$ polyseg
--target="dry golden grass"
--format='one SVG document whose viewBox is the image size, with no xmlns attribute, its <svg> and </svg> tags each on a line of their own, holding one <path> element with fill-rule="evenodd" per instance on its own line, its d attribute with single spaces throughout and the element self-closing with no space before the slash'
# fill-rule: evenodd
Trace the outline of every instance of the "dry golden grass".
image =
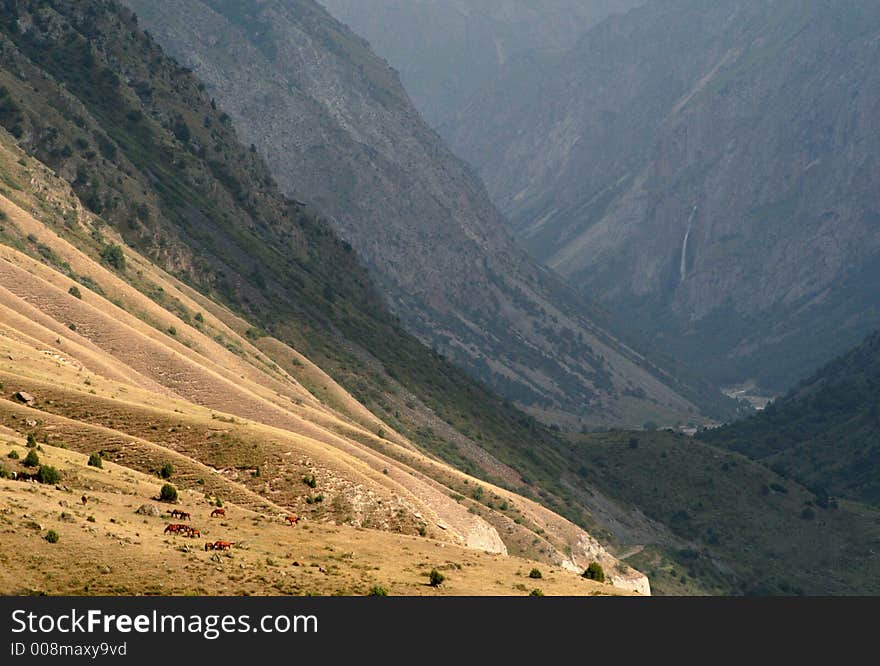
<svg viewBox="0 0 880 666">
<path fill-rule="evenodd" d="M 430 539 L 342 525 L 331 525 L 302 520 L 296 528 L 286 525 L 282 514 L 257 512 L 226 502 L 227 518 L 209 518 L 213 505 L 200 493 L 185 490 L 176 506 L 193 514 L 191 523 L 202 532 L 201 540 L 162 534 L 167 523 L 180 521 L 166 516 L 137 515 L 137 509 L 147 503 L 167 512 L 173 507 L 156 501 L 160 485 L 155 479 L 107 461 L 102 469 L 87 467 L 85 455 L 41 444 L 40 460 L 61 470 L 63 477 L 58 488 L 29 481 L 0 480 L 0 594 L 152 594 L 271 595 L 278 594 L 363 595 L 379 585 L 393 595 L 526 595 L 538 587 L 546 595 L 617 595 L 625 591 L 584 579 L 564 569 L 516 557 L 487 553 Z M 0 454 L 7 469 L 23 470 L 20 464 L 5 457 L 13 448 L 25 457 L 24 441 L 9 442 L 0 432 Z M 205 552 L 203 543 L 220 539 L 236 543 L 229 553 Z M 447 578 L 440 587 L 430 587 L 426 573 L 435 567 Z M 60 540 L 53 544 L 44 539 L 50 529 L 58 533 Z M 544 576 L 538 580 L 527 577 L 532 568 L 539 568 Z"/>
<path fill-rule="evenodd" d="M 78 233 L 94 231 L 94 221 L 59 180 L 31 160 L 21 166 L 17 149 L 0 139 L 0 168 L 31 187 L 0 195 L 4 232 L 39 248 L 45 261 L 0 242 L 0 426 L 20 438 L 32 431 L 40 441 L 67 446 L 69 451 L 44 447 L 74 471 L 64 483 L 98 484 L 95 523 L 86 523 L 81 507 L 68 507 L 75 520 L 61 543 L 50 545 L 12 519 L 27 498 L 41 521 L 52 526 L 54 506 L 68 496 L 64 491 L 3 480 L 5 530 L 0 553 L 5 559 L 0 591 L 45 590 L 54 593 L 269 593 L 362 593 L 375 583 L 401 594 L 439 593 L 423 584 L 422 568 L 449 566 L 449 582 L 439 592 L 457 594 L 523 593 L 514 573 L 527 565 L 507 552 L 544 561 L 549 577 L 540 585 L 545 593 L 591 593 L 595 590 L 572 573 L 595 559 L 611 572 L 618 562 L 583 530 L 532 501 L 469 476 L 424 453 L 372 413 L 299 352 L 272 338 L 248 339 L 249 323 L 191 290 L 127 247 L 125 280 L 67 239 L 76 236 L 60 232 L 52 211 L 76 211 Z M 251 544 L 218 563 L 202 552 L 180 552 L 132 513 L 130 504 L 156 494 L 155 473 L 167 462 L 174 467 L 172 481 L 184 491 L 187 505 L 205 512 L 208 495 L 236 505 L 228 539 Z M 84 466 L 75 453 L 103 451 L 108 460 L 124 465 L 101 472 Z M 291 530 L 277 521 L 257 518 L 287 512 L 307 516 L 307 528 Z M 634 571 L 613 579 L 622 589 L 647 591 L 646 578 Z M 85 276 L 100 286 L 103 296 L 68 276 Z M 13 398 L 17 390 L 33 394 L 36 402 L 26 406 Z M 480 486 L 484 502 L 464 496 Z M 106 565 L 116 573 L 108 576 L 91 570 Z M 309 564 L 291 569 L 291 557 Z M 67 292 L 77 284 L 81 299 Z M 65 564 L 83 563 L 65 574 Z"/>
</svg>

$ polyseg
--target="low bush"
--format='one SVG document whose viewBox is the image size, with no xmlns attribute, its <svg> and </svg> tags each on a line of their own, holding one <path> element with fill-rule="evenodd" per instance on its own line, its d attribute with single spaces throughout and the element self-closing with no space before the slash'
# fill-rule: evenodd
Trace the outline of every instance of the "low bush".
<svg viewBox="0 0 880 666">
<path fill-rule="evenodd" d="M 178 498 L 178 492 L 175 486 L 171 484 L 164 484 L 161 489 L 159 499 L 164 502 L 176 502 Z"/>
</svg>

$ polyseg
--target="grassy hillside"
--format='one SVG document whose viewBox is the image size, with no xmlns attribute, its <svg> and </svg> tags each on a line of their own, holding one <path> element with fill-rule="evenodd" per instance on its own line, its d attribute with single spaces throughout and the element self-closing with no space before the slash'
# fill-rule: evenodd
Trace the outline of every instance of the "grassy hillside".
<svg viewBox="0 0 880 666">
<path fill-rule="evenodd" d="M 210 519 L 214 500 L 199 491 L 183 491 L 176 506 L 157 502 L 161 481 L 107 461 L 100 468 L 89 466 L 88 456 L 44 443 L 36 449 L 43 465 L 61 471 L 64 485 L 37 485 L 7 478 L 12 473 L 28 472 L 26 467 L 7 458 L 13 451 L 23 460 L 30 448 L 8 431 L 0 430 L 0 453 L 3 476 L 0 480 L 0 527 L 5 535 L 0 546 L 0 593 L 7 595 L 61 594 L 68 595 L 370 595 L 527 595 L 537 588 L 547 595 L 607 595 L 625 592 L 584 578 L 567 571 L 519 558 L 504 558 L 448 544 L 441 552 L 434 541 L 345 526 L 333 526 L 305 521 L 291 528 L 280 514 L 224 503 L 227 517 Z M 178 521 L 169 515 L 172 508 L 187 509 L 202 538 L 196 539 L 163 534 L 166 525 Z M 202 544 L 218 540 L 234 541 L 232 551 L 205 551 Z M 445 577 L 441 586 L 429 586 L 430 569 L 436 569 Z M 529 579 L 528 572 L 542 566 L 542 579 Z M 155 510 L 144 514 L 142 506 Z"/>
<path fill-rule="evenodd" d="M 784 397 L 773 402 L 760 414 L 715 430 L 700 433 L 700 438 L 714 445 L 740 452 L 811 488 L 827 502 L 829 496 L 844 497 L 880 506 L 880 333 L 874 333 L 856 348 L 833 361 L 793 389 Z"/>
<path fill-rule="evenodd" d="M 0 172 L 3 176 L 0 211 L 0 428 L 43 449 L 67 449 L 173 483 L 184 495 L 186 504 L 213 502 L 277 518 L 295 513 L 320 530 L 341 526 L 369 530 L 367 551 L 396 534 L 431 541 L 434 547 L 459 546 L 492 553 L 497 557 L 530 557 L 575 572 L 595 559 L 613 571 L 616 560 L 580 528 L 529 499 L 466 474 L 438 460 L 365 407 L 307 357 L 164 272 L 129 246 L 81 203 L 62 179 L 15 147 L 10 135 L 0 132 Z M 36 473 L 23 452 L 3 460 L 5 472 Z M 633 571 L 611 579 L 631 590 L 647 588 L 643 575 Z M 10 557 L 17 542 L 4 540 L 1 552 L 17 573 L 27 562 Z M 494 465 L 499 475 L 514 473 L 483 451 L 484 465 Z M 50 592 L 70 591 L 49 576 L 41 583 Z M 12 495 L 36 491 L 35 486 L 15 481 Z M 72 488 L 75 474 L 62 468 L 61 484 Z M 119 557 L 149 557 L 150 548 L 136 549 Z M 142 591 L 134 580 L 118 591 Z M 360 593 L 361 588 L 341 586 L 333 591 Z"/>
<path fill-rule="evenodd" d="M 830 505 L 801 485 L 747 458 L 687 437 L 666 432 L 638 433 L 619 432 L 576 437 L 573 442 L 583 466 L 580 473 L 609 496 L 639 508 L 648 519 L 663 527 L 650 539 L 622 546 L 624 561 L 648 573 L 656 594 L 718 593 L 731 594 L 877 594 L 880 577 L 880 513 L 873 507 L 842 500 Z"/>
</svg>

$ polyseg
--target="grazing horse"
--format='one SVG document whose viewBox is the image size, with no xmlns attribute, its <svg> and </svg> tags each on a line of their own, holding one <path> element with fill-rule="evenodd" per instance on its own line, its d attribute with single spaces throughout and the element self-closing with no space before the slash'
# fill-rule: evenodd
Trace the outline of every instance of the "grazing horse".
<svg viewBox="0 0 880 666">
<path fill-rule="evenodd" d="M 190 527 L 184 524 L 168 524 L 163 533 L 168 533 L 170 532 L 176 535 L 182 532 L 187 533 L 190 529 Z"/>
<path fill-rule="evenodd" d="M 199 530 L 195 528 L 189 528 L 188 532 L 188 536 L 191 538 L 201 538 L 201 534 Z"/>
<path fill-rule="evenodd" d="M 171 517 L 176 517 L 180 519 L 187 520 L 191 520 L 191 514 L 181 510 L 173 509 L 170 513 Z"/>
<path fill-rule="evenodd" d="M 225 508 L 215 508 L 211 513 L 211 518 L 218 516 L 226 517 L 226 513 Z"/>
<path fill-rule="evenodd" d="M 295 526 L 299 523 L 300 517 L 296 515 L 288 515 L 285 519 L 290 526 Z"/>
<path fill-rule="evenodd" d="M 219 540 L 214 542 L 213 547 L 214 550 L 222 550 L 220 551 L 230 550 L 234 544 L 233 542 L 228 542 Z"/>
<path fill-rule="evenodd" d="M 206 542 L 204 548 L 206 552 L 210 550 L 214 550 L 215 546 L 214 543 L 209 541 L 210 542 Z"/>
</svg>

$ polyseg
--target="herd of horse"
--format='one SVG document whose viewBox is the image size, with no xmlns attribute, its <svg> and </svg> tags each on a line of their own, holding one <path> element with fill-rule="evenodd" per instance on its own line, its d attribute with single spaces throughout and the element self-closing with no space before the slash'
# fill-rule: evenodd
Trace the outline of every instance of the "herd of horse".
<svg viewBox="0 0 880 666">
<path fill-rule="evenodd" d="M 169 533 L 175 536 L 179 535 L 190 538 L 201 538 L 201 532 L 190 524 L 184 523 L 169 523 L 164 530 L 165 535 Z M 215 550 L 226 551 L 230 550 L 236 543 L 223 540 L 216 540 L 215 542 L 207 541 L 204 546 L 205 551 Z M 170 517 L 182 520 L 191 521 L 191 513 L 178 509 L 173 509 L 170 513 Z M 224 518 L 227 516 L 225 508 L 218 507 L 212 510 L 210 517 L 212 518 L 219 517 Z M 296 515 L 287 515 L 284 519 L 289 526 L 295 527 L 300 520 L 300 516 Z"/>
</svg>

